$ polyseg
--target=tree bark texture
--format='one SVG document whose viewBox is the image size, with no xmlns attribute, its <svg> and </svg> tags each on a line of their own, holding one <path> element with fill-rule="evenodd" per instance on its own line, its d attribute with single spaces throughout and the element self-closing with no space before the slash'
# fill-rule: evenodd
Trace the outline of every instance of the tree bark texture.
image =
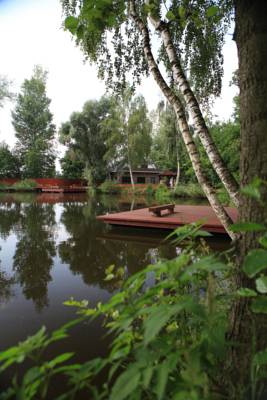
<svg viewBox="0 0 267 400">
<path fill-rule="evenodd" d="M 257 177 L 267 182 L 267 21 L 267 0 L 234 0 L 236 21 L 235 38 L 237 44 L 239 63 L 240 107 L 241 133 L 241 146 L 240 165 L 241 189 Z M 250 300 L 241 298 L 235 301 L 232 307 L 231 324 L 231 332 L 230 337 L 238 346 L 233 347 L 230 368 L 234 388 L 247 388 L 250 382 L 252 389 L 246 393 L 247 398 L 253 398 L 253 386 L 251 381 L 251 360 L 254 353 L 267 347 L 267 319 L 265 314 L 253 314 L 250 310 Z M 262 203 L 249 196 L 241 195 L 239 212 L 240 220 L 244 222 L 254 222 L 267 224 L 267 186 L 263 185 L 261 193 L 262 197 Z M 248 232 L 243 234 L 237 244 L 237 250 L 238 258 L 234 284 L 238 287 L 254 287 L 254 281 L 247 278 L 242 272 L 242 264 L 248 251 L 259 246 L 259 233 Z M 267 389 L 265 389 L 261 399 L 267 399 Z M 238 399 L 238 392 L 232 398 Z"/>
<path fill-rule="evenodd" d="M 224 162 L 210 134 L 204 119 L 197 100 L 184 73 L 179 59 L 175 50 L 168 26 L 165 22 L 155 18 L 154 16 L 149 15 L 150 21 L 154 27 L 160 34 L 169 59 L 174 79 L 177 85 L 179 90 L 183 96 L 193 119 L 195 131 L 198 135 L 210 161 L 212 166 L 222 182 L 234 203 L 238 208 L 239 204 L 239 187 L 235 179 L 230 172 Z"/>
<path fill-rule="evenodd" d="M 247 185 L 256 177 L 257 177 L 267 182 L 267 0 L 235 0 L 236 22 L 235 38 L 238 50 L 239 66 L 240 102 L 241 136 L 241 149 L 240 166 L 241 188 Z M 261 223 L 267 223 L 267 187 L 263 185 L 262 196 L 262 204 L 250 197 L 245 196 L 241 196 L 240 215 L 241 221 L 249 221 Z M 249 249 L 258 247 L 258 234 L 247 233 L 242 236 L 241 245 L 241 257 L 243 258 Z"/>
<path fill-rule="evenodd" d="M 179 128 L 195 172 L 196 176 L 208 199 L 212 208 L 231 238 L 235 240 L 235 236 L 229 227 L 233 222 L 218 199 L 215 190 L 210 184 L 205 174 L 204 174 L 200 159 L 200 155 L 189 128 L 183 106 L 180 100 L 167 84 L 161 74 L 153 56 L 151 49 L 149 33 L 147 26 L 137 14 L 134 0 L 129 1 L 130 11 L 130 15 L 136 24 L 143 38 L 144 53 L 149 67 L 149 69 L 162 92 L 174 109 L 177 119 Z"/>
</svg>

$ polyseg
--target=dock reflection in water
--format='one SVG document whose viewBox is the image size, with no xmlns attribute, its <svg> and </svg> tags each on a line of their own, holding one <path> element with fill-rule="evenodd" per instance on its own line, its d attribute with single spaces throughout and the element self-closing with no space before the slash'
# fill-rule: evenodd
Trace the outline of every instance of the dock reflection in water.
<svg viewBox="0 0 267 400">
<path fill-rule="evenodd" d="M 148 229 L 112 228 L 101 222 L 96 220 L 96 216 L 108 212 L 121 211 L 137 207 L 115 197 L 88 198 L 86 194 L 1 194 L 0 195 L 0 322 L 1 330 L 0 351 L 24 339 L 29 335 L 34 334 L 43 324 L 50 330 L 57 328 L 75 316 L 75 311 L 63 305 L 64 301 L 72 296 L 78 300 L 87 299 L 92 307 L 100 301 L 105 302 L 119 286 L 117 282 L 105 281 L 105 269 L 112 264 L 125 269 L 125 275 L 133 274 L 148 264 L 157 262 L 161 258 L 173 258 L 177 253 L 177 249 L 163 240 L 167 232 L 155 232 Z M 107 349 L 107 339 L 103 339 L 103 331 L 100 320 L 89 324 L 84 324 L 74 328 L 74 334 L 67 340 L 57 344 L 57 349 L 51 349 L 51 356 L 61 351 L 76 351 L 76 361 L 83 361 L 89 358 L 103 355 Z M 230 241 L 220 238 L 215 243 L 219 250 L 228 246 Z M 136 205 L 141 208 L 147 205 L 143 199 Z M 0 386 L 5 384 L 1 377 Z"/>
</svg>

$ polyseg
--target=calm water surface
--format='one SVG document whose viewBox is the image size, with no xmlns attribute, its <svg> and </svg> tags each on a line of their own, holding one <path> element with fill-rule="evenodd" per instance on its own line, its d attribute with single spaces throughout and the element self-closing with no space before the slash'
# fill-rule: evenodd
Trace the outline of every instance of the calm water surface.
<svg viewBox="0 0 267 400">
<path fill-rule="evenodd" d="M 56 194 L 0 194 L 0 351 L 35 333 L 44 324 L 49 331 L 57 328 L 75 316 L 75 310 L 63 305 L 64 301 L 72 296 L 78 300 L 87 299 L 92 307 L 99 301 L 106 302 L 117 288 L 116 282 L 105 282 L 105 268 L 112 264 L 119 267 L 124 266 L 126 274 L 133 274 L 148 264 L 157 262 L 161 258 L 172 258 L 181 250 L 162 242 L 167 232 L 138 229 L 112 228 L 97 220 L 95 216 L 108 212 L 144 207 L 144 200 L 130 204 L 113 196 L 89 199 L 85 194 L 60 195 Z M 83 324 L 74 328 L 74 334 L 64 342 L 58 343 L 56 351 L 76 351 L 76 360 L 83 361 L 92 357 L 102 355 L 107 351 L 107 339 L 103 339 L 103 332 L 100 320 L 89 324 Z M 214 241 L 215 247 L 223 247 L 229 243 L 220 238 Z M 0 379 L 0 387 L 4 385 L 8 379 L 8 375 Z M 51 349 L 51 356 L 55 350 Z"/>
</svg>

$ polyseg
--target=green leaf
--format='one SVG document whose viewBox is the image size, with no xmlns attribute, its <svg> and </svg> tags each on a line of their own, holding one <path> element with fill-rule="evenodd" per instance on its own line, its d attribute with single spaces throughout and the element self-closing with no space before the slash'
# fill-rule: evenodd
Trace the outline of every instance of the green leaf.
<svg viewBox="0 0 267 400">
<path fill-rule="evenodd" d="M 110 280 L 114 279 L 115 275 L 111 273 L 112 274 L 108 274 L 104 280 L 106 281 L 110 281 Z"/>
<path fill-rule="evenodd" d="M 261 231 L 266 231 L 266 229 L 267 229 L 265 225 L 251 222 L 239 222 L 241 223 L 236 223 L 230 226 L 231 231 L 236 232 L 251 232 L 256 231 L 254 232 Z"/>
<path fill-rule="evenodd" d="M 252 311 L 256 313 L 262 313 L 267 314 L 267 297 L 257 297 L 257 298 L 253 300 L 251 307 Z"/>
<path fill-rule="evenodd" d="M 212 17 L 216 15 L 219 11 L 219 8 L 218 7 L 213 5 L 213 6 L 208 7 L 207 11 L 206 12 L 207 17 Z"/>
<path fill-rule="evenodd" d="M 255 199 L 259 201 L 261 201 L 261 194 L 259 189 L 262 183 L 262 182 L 259 178 L 255 178 L 249 185 L 247 185 L 241 189 L 241 193 L 246 195 L 247 196 Z"/>
<path fill-rule="evenodd" d="M 114 271 L 115 265 L 114 264 L 110 265 L 107 269 L 106 267 L 105 272 L 106 275 L 110 274 Z"/>
<path fill-rule="evenodd" d="M 242 297 L 256 297 L 257 295 L 257 294 L 254 290 L 247 288 L 242 288 L 237 291 L 237 294 Z"/>
<path fill-rule="evenodd" d="M 165 362 L 160 365 L 157 371 L 158 372 L 157 375 L 156 390 L 157 398 L 158 400 L 162 400 L 164 397 L 165 389 L 167 384 L 169 372 L 168 364 Z"/>
<path fill-rule="evenodd" d="M 202 271 L 211 272 L 227 270 L 229 267 L 216 259 L 214 256 L 206 256 L 208 257 L 204 257 L 198 261 L 186 268 L 186 271 L 182 274 L 181 278 L 180 276 L 181 281 L 186 281 L 192 279 L 192 275 L 197 272 Z"/>
<path fill-rule="evenodd" d="M 266 365 L 267 363 L 267 349 L 264 350 L 259 352 L 255 354 L 254 358 L 253 359 L 253 363 L 259 366 L 264 365 Z"/>
<path fill-rule="evenodd" d="M 171 21 L 174 20 L 175 20 L 176 17 L 175 16 L 173 12 L 169 10 L 166 14 L 166 18 Z"/>
<path fill-rule="evenodd" d="M 263 247 L 267 248 L 267 234 L 264 235 L 264 236 L 259 239 L 259 242 Z"/>
<path fill-rule="evenodd" d="M 148 388 L 152 378 L 154 369 L 152 366 L 149 366 L 148 368 L 147 366 L 143 372 L 143 385 L 145 389 Z"/>
<path fill-rule="evenodd" d="M 267 293 L 267 276 L 265 276 L 258 278 L 256 281 L 256 287 L 258 291 L 259 292 L 263 294 Z"/>
<path fill-rule="evenodd" d="M 179 6 L 178 8 L 178 12 L 181 20 L 185 20 L 186 11 L 184 7 L 183 6 Z"/>
<path fill-rule="evenodd" d="M 154 339 L 154 338 L 162 328 L 168 321 L 170 317 L 170 315 L 168 311 L 168 307 L 164 305 L 160 305 L 150 314 L 144 324 L 145 330 L 144 337 L 145 345 L 147 345 L 150 341 Z"/>
<path fill-rule="evenodd" d="M 247 276 L 251 278 L 255 276 L 258 273 L 265 269 L 267 269 L 267 251 L 263 249 L 254 249 L 256 250 L 251 250 L 246 257 L 244 261 L 243 270 L 246 274 Z"/>
<path fill-rule="evenodd" d="M 178 303 L 174 305 L 160 305 L 156 307 L 152 308 L 152 310 L 148 316 L 144 323 L 145 332 L 144 333 L 144 344 L 146 345 L 150 343 L 156 336 L 159 332 L 167 323 L 170 318 L 176 314 L 180 313 L 183 309 L 196 315 L 201 318 L 203 318 L 203 307 L 199 304 L 193 301 L 193 299 L 188 297 L 182 300 Z"/>
<path fill-rule="evenodd" d="M 55 366 L 68 360 L 72 357 L 73 357 L 74 353 L 70 353 L 72 352 L 68 353 L 64 353 L 56 357 L 52 360 L 48 362 L 49 367 L 52 368 Z"/>
<path fill-rule="evenodd" d="M 110 400 L 122 400 L 126 398 L 138 387 L 140 380 L 141 375 L 139 370 L 137 366 L 133 365 L 128 368 L 127 368 L 125 372 L 120 375 L 116 381 L 112 389 Z"/>
<path fill-rule="evenodd" d="M 65 20 L 65 28 L 71 32 L 73 34 L 75 34 L 78 26 L 78 19 L 72 16 L 68 16 Z"/>
</svg>

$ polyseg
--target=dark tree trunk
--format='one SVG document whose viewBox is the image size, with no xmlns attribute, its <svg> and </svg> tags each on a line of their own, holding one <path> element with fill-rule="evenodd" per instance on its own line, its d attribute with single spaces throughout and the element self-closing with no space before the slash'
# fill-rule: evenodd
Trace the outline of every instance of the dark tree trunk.
<svg viewBox="0 0 267 400">
<path fill-rule="evenodd" d="M 243 187 L 252 181 L 256 176 L 267 181 L 267 0 L 235 0 L 236 22 L 236 27 L 235 38 L 238 50 L 239 66 L 240 102 L 241 136 L 241 158 L 240 165 L 241 187 Z M 263 190 L 262 197 L 263 203 L 262 205 L 254 199 L 246 196 L 242 196 L 240 210 L 240 219 L 243 221 L 250 221 L 262 223 L 267 222 L 267 191 Z M 241 257 L 242 259 L 248 250 L 258 246 L 257 234 L 244 234 L 240 243 Z"/>
<path fill-rule="evenodd" d="M 267 181 L 267 19 L 267 0 L 235 0 L 235 17 L 236 23 L 235 38 L 238 50 L 239 66 L 241 136 L 241 155 L 240 165 L 241 187 L 247 186 L 256 177 Z M 232 313 L 231 339 L 238 343 L 238 347 L 233 347 L 231 362 L 231 376 L 235 390 L 232 398 L 241 399 L 244 394 L 243 390 L 250 385 L 250 389 L 246 392 L 247 398 L 253 398 L 254 390 L 251 380 L 251 361 L 253 352 L 267 347 L 267 320 L 266 315 L 251 314 L 249 301 L 240 299 L 233 304 Z M 249 222 L 267 223 L 267 186 L 262 187 L 262 203 L 253 198 L 242 195 L 240 199 L 239 215 L 241 221 Z M 259 233 L 244 233 L 237 244 L 237 252 L 238 256 L 235 286 L 251 287 L 255 283 L 244 276 L 241 266 L 248 251 L 259 246 Z M 255 345 L 253 350 L 253 340 Z"/>
</svg>

